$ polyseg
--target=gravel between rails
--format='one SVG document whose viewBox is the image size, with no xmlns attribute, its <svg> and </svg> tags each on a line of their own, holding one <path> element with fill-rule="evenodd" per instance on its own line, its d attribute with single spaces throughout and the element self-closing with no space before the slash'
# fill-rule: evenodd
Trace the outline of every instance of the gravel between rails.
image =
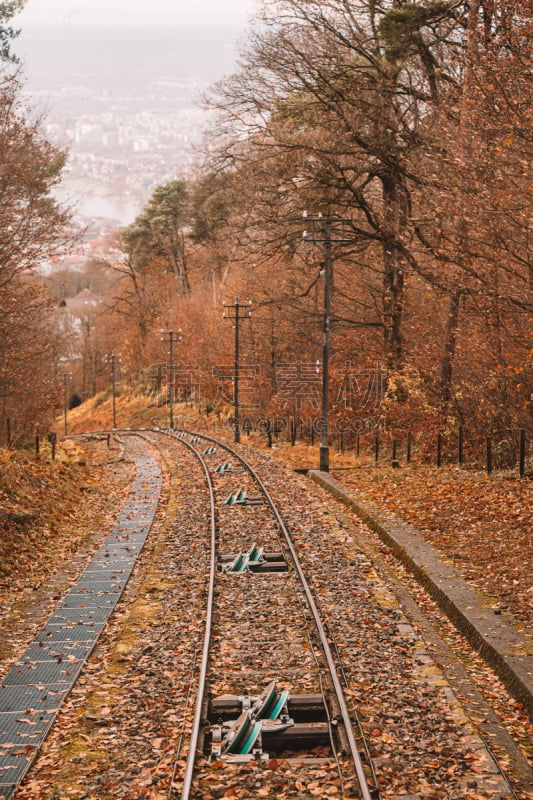
<svg viewBox="0 0 533 800">
<path fill-rule="evenodd" d="M 197 653 L 202 638 L 205 579 L 207 511 L 201 469 L 178 443 L 165 445 L 166 484 L 156 523 L 122 600 L 90 662 L 66 704 L 25 785 L 16 793 L 17 800 L 89 800 L 167 798 L 175 767 L 177 788 L 186 753 L 186 737 L 192 714 L 190 698 Z M 358 710 L 375 756 L 383 799 L 412 800 L 426 797 L 453 800 L 501 799 L 512 797 L 477 733 L 389 587 L 350 533 L 300 480 L 259 453 L 242 448 L 269 487 L 293 533 L 301 559 L 340 652 L 347 683 L 347 693 Z M 341 782 L 336 766 L 300 769 L 274 759 L 266 764 L 253 763 L 239 770 L 232 783 L 224 769 L 211 768 L 195 798 L 282 798 L 351 797 L 351 787 Z M 264 620 L 264 654 L 291 679 L 293 651 L 304 658 L 298 664 L 298 692 L 316 687 L 316 674 L 303 637 L 287 643 L 279 619 Z M 225 657 L 237 662 L 249 635 L 249 614 L 242 611 L 243 588 L 272 577 L 270 595 L 279 602 L 298 602 L 276 592 L 281 576 L 246 576 L 228 601 L 241 609 L 228 628 L 232 638 L 218 646 Z M 245 515 L 228 519 L 223 542 L 228 551 L 272 534 L 262 507 L 247 509 L 252 530 L 243 524 Z M 250 692 L 254 686 L 253 671 L 241 676 L 236 668 L 217 677 L 216 690 L 233 692 L 245 679 Z"/>
</svg>

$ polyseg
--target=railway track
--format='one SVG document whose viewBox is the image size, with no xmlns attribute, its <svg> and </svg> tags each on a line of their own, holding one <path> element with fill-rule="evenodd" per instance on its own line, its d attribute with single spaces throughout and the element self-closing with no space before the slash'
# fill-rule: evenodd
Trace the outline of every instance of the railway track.
<svg viewBox="0 0 533 800">
<path fill-rule="evenodd" d="M 344 796 L 369 800 L 380 796 L 368 746 L 347 704 L 338 675 L 338 667 L 321 616 L 284 518 L 255 469 L 228 444 L 190 432 L 183 432 L 175 437 L 189 448 L 201 462 L 209 495 L 210 513 L 210 548 L 206 626 L 193 724 L 186 767 L 180 796 L 184 800 L 197 795 L 203 779 L 202 763 L 207 760 L 207 777 L 212 763 L 227 766 L 234 781 L 236 768 L 244 762 L 282 760 L 287 774 L 297 767 L 319 765 L 327 778 L 333 765 Z M 273 659 L 265 658 L 265 620 L 273 616 L 273 597 L 285 599 L 283 606 L 283 639 L 291 641 L 290 659 L 278 636 L 269 642 Z M 247 639 L 232 646 L 231 630 L 241 596 L 247 601 L 244 607 L 248 620 Z M 238 672 L 221 675 L 216 653 L 237 664 Z M 218 611 L 214 625 L 215 594 Z M 358 732 L 360 743 L 355 740 L 354 727 Z M 324 794 L 332 784 L 324 783 Z M 198 754 L 203 755 L 198 767 Z"/>
<path fill-rule="evenodd" d="M 159 453 L 167 478 L 155 524 L 115 612 L 66 701 L 27 780 L 15 791 L 16 800 L 78 798 L 82 800 L 192 798 L 380 798 L 390 800 L 428 797 L 461 800 L 528 798 L 508 785 L 497 762 L 460 707 L 427 650 L 387 586 L 344 527 L 301 484 L 260 454 L 195 432 L 121 431 L 126 449 Z"/>
</svg>

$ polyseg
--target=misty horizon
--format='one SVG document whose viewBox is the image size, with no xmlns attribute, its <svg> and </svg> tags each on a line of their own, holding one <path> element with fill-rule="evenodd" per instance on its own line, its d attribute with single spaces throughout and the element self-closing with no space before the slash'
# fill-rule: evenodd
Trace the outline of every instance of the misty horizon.
<svg viewBox="0 0 533 800">
<path fill-rule="evenodd" d="M 40 24 L 50 27 L 64 26 L 119 25 L 124 28 L 140 27 L 144 28 L 164 26 L 195 27 L 203 25 L 207 21 L 211 26 L 244 28 L 250 16 L 256 9 L 256 0 L 227 0 L 223 5 L 217 0 L 151 0 L 150 5 L 141 0 L 95 0 L 72 3 L 72 0 L 27 0 L 25 6 L 16 16 L 14 21 L 16 26 L 24 28 L 33 24 Z"/>
<path fill-rule="evenodd" d="M 86 25 L 51 26 L 32 24 L 23 29 L 14 46 L 14 50 L 22 60 L 23 70 L 32 89 L 56 89 L 63 86 L 82 82 L 89 85 L 106 81 L 110 86 L 132 82 L 149 82 L 162 76 L 190 81 L 195 80 L 205 85 L 221 78 L 235 69 L 238 52 L 239 29 L 234 27 L 198 26 L 187 28 L 166 26 L 143 29 L 134 27 Z"/>
</svg>

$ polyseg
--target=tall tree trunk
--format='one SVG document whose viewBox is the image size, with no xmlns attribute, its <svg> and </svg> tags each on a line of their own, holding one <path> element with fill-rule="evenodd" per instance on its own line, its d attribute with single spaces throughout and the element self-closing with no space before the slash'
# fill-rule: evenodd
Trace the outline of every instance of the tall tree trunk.
<svg viewBox="0 0 533 800">
<path fill-rule="evenodd" d="M 400 370 L 404 364 L 403 314 L 404 308 L 404 260 L 400 244 L 406 230 L 409 200 L 407 191 L 399 175 L 388 175 L 382 181 L 383 188 L 385 240 L 383 244 L 383 265 L 384 269 L 383 288 L 383 302 L 385 349 L 385 358 L 388 370 Z"/>
<path fill-rule="evenodd" d="M 467 28 L 466 61 L 462 92 L 459 127 L 459 162 L 457 168 L 459 176 L 459 182 L 456 206 L 455 237 L 455 264 L 459 271 L 464 261 L 464 253 L 467 234 L 466 216 L 466 186 L 465 169 L 472 156 L 472 134 L 468 124 L 468 106 L 473 85 L 473 70 L 478 51 L 479 37 L 478 25 L 481 0 L 471 0 Z M 460 319 L 460 301 L 462 293 L 460 286 L 456 285 L 451 289 L 448 300 L 448 311 L 444 335 L 443 348 L 440 367 L 440 377 L 439 386 L 441 403 L 446 407 L 451 400 L 453 380 L 453 367 L 456 355 L 458 331 Z"/>
<path fill-rule="evenodd" d="M 460 306 L 461 292 L 457 290 L 451 292 L 448 297 L 448 301 L 447 316 L 444 337 L 443 350 L 440 367 L 440 397 L 441 401 L 444 405 L 448 404 L 451 398 L 452 376 L 453 363 L 455 355 L 460 312 Z"/>
<path fill-rule="evenodd" d="M 179 297 L 187 297 L 191 294 L 191 289 L 189 280 L 185 253 L 184 249 L 179 254 L 169 250 L 168 259 L 171 265 L 175 277 L 177 293 Z"/>
</svg>

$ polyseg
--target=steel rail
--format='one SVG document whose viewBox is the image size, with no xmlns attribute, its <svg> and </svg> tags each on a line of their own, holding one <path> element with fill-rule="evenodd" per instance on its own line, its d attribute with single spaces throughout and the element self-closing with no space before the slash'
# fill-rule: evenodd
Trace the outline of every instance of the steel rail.
<svg viewBox="0 0 533 800">
<path fill-rule="evenodd" d="M 207 670 L 212 628 L 216 566 L 216 512 L 214 488 L 208 466 L 200 453 L 187 441 L 172 433 L 162 430 L 154 430 L 155 433 L 167 435 L 177 442 L 183 444 L 196 455 L 203 469 L 210 497 L 210 571 L 205 628 L 196 701 L 189 748 L 182 787 L 181 800 L 188 800 L 191 790 L 197 749 L 202 721 L 202 713 L 207 681 Z"/>
<path fill-rule="evenodd" d="M 290 551 L 293 562 L 311 610 L 328 665 L 329 670 L 346 733 L 362 796 L 362 800 L 376 800 L 372 796 L 364 769 L 360 752 L 353 731 L 351 718 L 337 672 L 334 660 L 323 623 L 312 593 L 302 568 L 287 526 L 268 490 L 262 480 L 246 460 L 235 450 L 227 444 L 206 434 L 184 430 L 187 434 L 200 437 L 219 445 L 236 457 L 257 483 L 269 504 Z"/>
</svg>

